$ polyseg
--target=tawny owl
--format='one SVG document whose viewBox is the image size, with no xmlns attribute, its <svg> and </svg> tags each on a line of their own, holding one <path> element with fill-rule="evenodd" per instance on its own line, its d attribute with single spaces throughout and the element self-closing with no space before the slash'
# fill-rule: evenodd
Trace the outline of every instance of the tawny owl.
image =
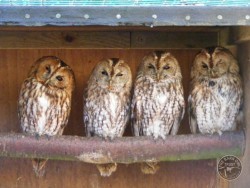
<svg viewBox="0 0 250 188">
<path fill-rule="evenodd" d="M 216 133 L 220 134 L 224 131 L 236 130 L 237 119 L 239 120 L 242 113 L 241 109 L 242 101 L 242 84 L 237 61 L 229 50 L 222 47 L 213 47 L 201 50 L 201 52 L 196 55 L 191 72 L 191 91 L 189 97 L 189 111 L 191 132 L 195 133 L 199 132 L 203 134 L 207 133 L 211 134 Z"/>
<path fill-rule="evenodd" d="M 112 58 L 110 59 L 105 59 L 99 62 L 94 69 L 89 79 L 87 88 L 86 93 L 84 97 L 84 122 L 87 136 L 97 136 L 102 138 L 111 140 L 116 137 L 122 137 L 127 123 L 129 119 L 130 115 L 130 96 L 132 81 L 132 76 L 131 71 L 128 65 L 121 59 Z M 115 163 L 96 165 L 102 176 L 109 176 L 116 170 L 117 166 Z"/>
<path fill-rule="evenodd" d="M 18 104 L 18 113 L 22 130 L 25 133 L 38 136 L 43 135 L 52 136 L 57 135 L 61 135 L 68 121 L 71 108 L 71 98 L 75 83 L 74 75 L 71 68 L 58 58 L 53 56 L 47 56 L 41 58 L 37 60 L 31 68 L 27 78 L 24 81 L 21 87 Z M 45 171 L 44 167 L 45 167 L 46 160 L 40 159 L 33 159 L 33 168 L 37 176 L 43 176 Z"/>
<path fill-rule="evenodd" d="M 144 57 L 138 71 L 136 80 L 134 86 L 134 93 L 132 101 L 132 117 L 133 131 L 135 136 L 152 136 L 156 139 L 159 138 L 165 139 L 168 134 L 176 135 L 185 111 L 185 103 L 183 94 L 182 77 L 180 67 L 176 58 L 168 52 L 164 51 L 156 51 Z M 141 167 L 142 172 L 149 174 L 154 174 L 158 168 L 156 161 L 155 163 L 143 163 Z"/>
</svg>

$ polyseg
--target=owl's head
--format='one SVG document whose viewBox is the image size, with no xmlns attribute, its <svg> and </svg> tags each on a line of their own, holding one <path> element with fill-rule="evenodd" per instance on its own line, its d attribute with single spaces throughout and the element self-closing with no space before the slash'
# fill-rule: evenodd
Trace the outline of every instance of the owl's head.
<svg viewBox="0 0 250 188">
<path fill-rule="evenodd" d="M 44 56 L 36 61 L 34 65 L 32 67 L 29 73 L 29 77 L 33 77 L 39 82 L 45 85 L 50 88 L 62 89 L 67 91 L 72 92 L 75 86 L 75 80 L 73 72 L 71 68 L 60 59 L 54 56 Z"/>
<path fill-rule="evenodd" d="M 98 86 L 104 89 L 115 92 L 119 92 L 124 89 L 130 89 L 132 84 L 132 74 L 130 68 L 126 62 L 125 64 L 124 60 L 123 60 L 116 58 L 109 58 L 111 59 L 106 59 L 102 60 L 98 63 L 94 69 L 92 74 L 90 80 L 91 83 L 95 82 Z"/>
<path fill-rule="evenodd" d="M 233 74 L 237 74 L 239 73 L 239 69 L 237 61 L 229 50 L 225 48 L 221 47 L 212 47 L 201 50 L 201 52 L 196 55 L 193 65 L 191 73 L 191 78 L 197 77 L 204 78 L 211 78 L 215 79 L 229 73 Z"/>
<path fill-rule="evenodd" d="M 141 75 L 148 78 L 158 82 L 170 80 L 168 79 L 181 79 L 182 77 L 180 67 L 178 62 L 176 58 L 168 52 L 162 51 L 156 51 L 152 53 L 151 53 L 144 57 L 140 66 L 139 71 L 139 75 Z"/>
</svg>

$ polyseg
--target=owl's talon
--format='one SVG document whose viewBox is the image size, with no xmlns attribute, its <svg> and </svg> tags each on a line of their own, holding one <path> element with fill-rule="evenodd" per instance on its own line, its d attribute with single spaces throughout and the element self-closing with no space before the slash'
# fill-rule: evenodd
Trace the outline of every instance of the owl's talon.
<svg viewBox="0 0 250 188">
<path fill-rule="evenodd" d="M 115 163 L 108 163 L 106 164 L 97 164 L 96 166 L 99 171 L 101 176 L 106 177 L 112 176 L 111 175 L 112 173 L 116 171 L 117 168 L 117 164 Z"/>
<path fill-rule="evenodd" d="M 220 137 L 222 135 L 222 131 L 219 130 L 217 131 Z"/>
<path fill-rule="evenodd" d="M 40 135 L 37 133 L 35 133 L 35 137 L 37 141 L 38 140 L 40 139 Z"/>
<path fill-rule="evenodd" d="M 45 137 L 49 140 L 51 140 L 52 136 L 51 136 L 47 134 L 45 134 Z"/>
<path fill-rule="evenodd" d="M 159 166 L 157 162 L 145 162 L 147 163 L 142 163 L 141 166 L 141 171 L 145 174 L 150 174 L 152 175 L 156 173 L 160 167 Z"/>
</svg>

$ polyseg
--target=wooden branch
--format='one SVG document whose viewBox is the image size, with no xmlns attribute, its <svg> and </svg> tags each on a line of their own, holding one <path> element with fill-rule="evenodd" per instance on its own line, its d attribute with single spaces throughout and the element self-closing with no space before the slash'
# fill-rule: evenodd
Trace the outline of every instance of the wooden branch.
<svg viewBox="0 0 250 188">
<path fill-rule="evenodd" d="M 11 133 L 8 134 L 0 133 L 0 156 L 30 158 L 45 158 L 57 160 L 64 160 L 81 161 L 89 163 L 107 163 L 111 162 L 126 163 L 132 163 L 146 161 L 167 161 L 190 160 L 212 159 L 221 157 L 227 155 L 232 155 L 241 156 L 244 154 L 245 144 L 245 138 L 244 131 L 225 132 L 221 136 L 217 134 L 213 135 L 203 135 L 199 134 L 193 135 L 180 135 L 167 137 L 166 140 L 154 140 L 148 137 L 128 137 L 118 138 L 112 141 L 108 141 L 98 138 L 90 138 L 74 136 L 59 136 L 48 138 L 43 136 L 38 139 L 33 136 Z"/>
</svg>

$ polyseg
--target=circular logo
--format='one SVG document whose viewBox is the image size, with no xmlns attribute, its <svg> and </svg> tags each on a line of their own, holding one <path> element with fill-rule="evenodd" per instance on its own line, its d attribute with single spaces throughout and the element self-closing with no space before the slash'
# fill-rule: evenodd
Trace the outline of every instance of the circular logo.
<svg viewBox="0 0 250 188">
<path fill-rule="evenodd" d="M 218 168 L 218 172 L 220 175 L 222 177 L 227 180 L 233 180 L 237 178 L 240 174 L 242 170 L 242 166 L 240 161 L 237 157 L 233 156 L 225 156 L 220 159 L 220 160 L 217 167 Z"/>
</svg>

